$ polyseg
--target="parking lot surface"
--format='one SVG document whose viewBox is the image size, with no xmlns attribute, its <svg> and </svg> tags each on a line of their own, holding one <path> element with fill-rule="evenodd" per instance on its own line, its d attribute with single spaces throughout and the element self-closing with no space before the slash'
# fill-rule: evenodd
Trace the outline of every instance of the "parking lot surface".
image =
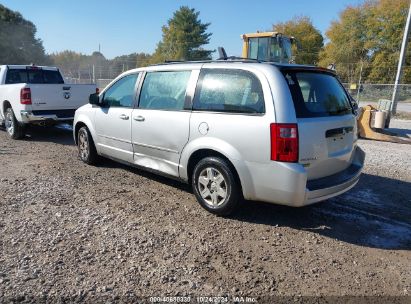
<svg viewBox="0 0 411 304">
<path fill-rule="evenodd" d="M 78 158 L 71 131 L 65 128 L 32 128 L 24 141 L 8 140 L 4 130 L 0 131 L 0 299 L 15 298 L 28 301 L 43 298 L 70 297 L 81 301 L 98 297 L 108 299 L 176 295 L 238 296 L 245 295 L 257 298 L 263 296 L 341 296 L 352 295 L 409 296 L 411 292 L 411 146 L 407 145 L 360 140 L 359 144 L 367 153 L 365 170 L 359 184 L 346 194 L 315 205 L 298 209 L 256 202 L 244 202 L 238 213 L 229 218 L 216 217 L 208 213 L 199 206 L 189 187 L 174 181 L 106 160 L 96 167 L 85 165 Z M 411 131 L 411 121 L 392 121 L 392 127 Z"/>
</svg>

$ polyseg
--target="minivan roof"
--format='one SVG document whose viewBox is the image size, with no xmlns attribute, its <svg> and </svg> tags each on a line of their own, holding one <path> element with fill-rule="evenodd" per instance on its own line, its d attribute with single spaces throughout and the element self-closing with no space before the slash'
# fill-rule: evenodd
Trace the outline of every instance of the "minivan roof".
<svg viewBox="0 0 411 304">
<path fill-rule="evenodd" d="M 269 62 L 256 60 L 252 59 L 248 59 L 244 58 L 245 59 L 239 59 L 217 60 L 191 61 L 172 61 L 151 65 L 149 67 L 161 66 L 176 65 L 182 65 L 186 64 L 191 65 L 202 65 L 206 63 L 219 63 L 223 64 L 232 63 L 257 64 L 274 66 L 281 70 L 293 70 L 297 71 L 299 70 L 310 71 L 308 70 L 316 71 L 320 71 L 332 74 L 336 74 L 335 70 L 333 70 L 326 68 L 320 67 L 313 65 L 292 64 Z"/>
<path fill-rule="evenodd" d="M 232 63 L 234 69 L 238 69 L 240 64 L 241 66 L 243 64 L 249 67 L 253 66 L 257 68 L 260 67 L 262 68 L 273 67 L 277 68 L 280 71 L 308 71 L 326 73 L 331 75 L 336 76 L 336 71 L 328 69 L 311 65 L 287 64 L 283 64 L 271 62 L 264 62 L 256 60 L 242 59 L 229 59 L 227 60 L 215 60 L 193 61 L 177 61 L 167 62 L 136 68 L 126 71 L 119 75 L 116 79 L 123 76 L 137 72 L 148 71 L 152 72 L 161 70 L 162 71 L 168 71 L 190 69 L 200 69 L 204 66 L 208 68 L 211 66 L 214 67 L 221 65 L 225 68 L 231 68 L 229 67 Z"/>
</svg>

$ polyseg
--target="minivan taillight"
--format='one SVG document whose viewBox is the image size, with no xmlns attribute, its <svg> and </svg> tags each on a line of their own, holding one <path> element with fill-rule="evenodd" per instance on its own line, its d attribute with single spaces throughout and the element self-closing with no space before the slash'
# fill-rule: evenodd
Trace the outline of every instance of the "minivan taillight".
<svg viewBox="0 0 411 304">
<path fill-rule="evenodd" d="M 298 128 L 297 124 L 272 123 L 270 126 L 271 140 L 271 160 L 275 161 L 290 162 L 298 162 L 298 152 L 299 148 L 298 143 Z"/>
<path fill-rule="evenodd" d="M 32 103 L 31 96 L 31 92 L 30 88 L 22 88 L 20 92 L 20 103 L 24 105 L 31 105 Z"/>
</svg>

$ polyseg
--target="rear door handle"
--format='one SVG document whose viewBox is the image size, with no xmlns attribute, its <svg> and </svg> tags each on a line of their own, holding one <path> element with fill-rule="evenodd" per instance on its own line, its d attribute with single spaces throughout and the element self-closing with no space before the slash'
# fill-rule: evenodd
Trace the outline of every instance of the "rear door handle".
<svg viewBox="0 0 411 304">
<path fill-rule="evenodd" d="M 139 122 L 145 121 L 145 118 L 142 116 L 138 116 L 134 117 L 135 122 L 136 121 L 141 121 Z"/>
<path fill-rule="evenodd" d="M 129 118 L 129 116 L 125 114 L 122 114 L 118 117 L 123 120 L 128 120 Z"/>
</svg>

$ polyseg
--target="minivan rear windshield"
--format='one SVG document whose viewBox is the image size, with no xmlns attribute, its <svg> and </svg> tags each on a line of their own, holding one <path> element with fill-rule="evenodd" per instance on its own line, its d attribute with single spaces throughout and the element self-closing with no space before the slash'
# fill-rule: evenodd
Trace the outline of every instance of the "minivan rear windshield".
<svg viewBox="0 0 411 304">
<path fill-rule="evenodd" d="M 303 118 L 342 115 L 352 113 L 352 110 L 349 98 L 339 81 L 331 74 L 313 71 L 300 71 L 284 70 L 283 74 L 288 84 L 293 100 L 297 118 Z"/>
<path fill-rule="evenodd" d="M 59 71 L 57 70 L 30 69 L 8 69 L 6 79 L 6 84 L 28 83 L 33 84 L 64 84 L 64 81 Z"/>
</svg>

